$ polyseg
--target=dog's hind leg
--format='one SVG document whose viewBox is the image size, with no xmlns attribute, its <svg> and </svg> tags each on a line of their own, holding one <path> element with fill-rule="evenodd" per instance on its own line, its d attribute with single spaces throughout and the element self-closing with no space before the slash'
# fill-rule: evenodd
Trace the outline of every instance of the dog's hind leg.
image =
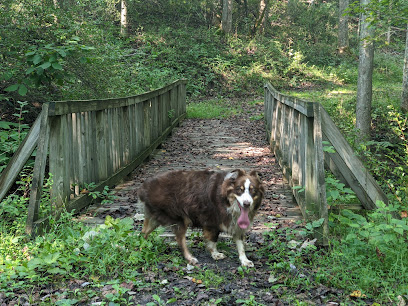
<svg viewBox="0 0 408 306">
<path fill-rule="evenodd" d="M 225 257 L 225 255 L 217 250 L 217 242 L 219 234 L 219 231 L 207 229 L 204 228 L 203 231 L 204 237 L 207 241 L 207 248 L 211 254 L 211 255 L 214 260 L 218 260 L 226 258 Z"/>
<path fill-rule="evenodd" d="M 185 258 L 190 264 L 194 265 L 198 263 L 198 261 L 190 252 L 187 247 L 186 241 L 186 237 L 187 227 L 185 224 L 178 224 L 174 226 L 173 230 L 176 237 L 176 240 L 182 251 Z"/>
<path fill-rule="evenodd" d="M 159 225 L 156 220 L 155 220 L 152 218 L 147 214 L 145 214 L 144 222 L 143 227 L 141 232 L 144 236 L 145 240 L 149 235 L 150 233 L 156 229 Z"/>
</svg>

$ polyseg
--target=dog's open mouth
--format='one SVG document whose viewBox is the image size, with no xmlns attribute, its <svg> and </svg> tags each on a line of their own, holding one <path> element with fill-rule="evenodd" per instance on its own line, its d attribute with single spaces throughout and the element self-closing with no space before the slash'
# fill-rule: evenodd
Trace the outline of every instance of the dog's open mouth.
<svg viewBox="0 0 408 306">
<path fill-rule="evenodd" d="M 241 212 L 241 213 L 237 221 L 238 226 L 242 229 L 246 229 L 249 227 L 250 223 L 249 216 L 248 217 L 249 207 L 243 207 L 240 205 L 239 205 Z"/>
</svg>

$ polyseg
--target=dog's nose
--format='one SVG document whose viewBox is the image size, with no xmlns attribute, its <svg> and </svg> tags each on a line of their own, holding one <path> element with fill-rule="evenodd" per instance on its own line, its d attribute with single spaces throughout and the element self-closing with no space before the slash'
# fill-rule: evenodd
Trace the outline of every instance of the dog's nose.
<svg viewBox="0 0 408 306">
<path fill-rule="evenodd" d="M 249 202 L 251 201 L 244 201 L 243 204 L 244 207 L 247 208 L 249 207 L 251 203 Z"/>
</svg>

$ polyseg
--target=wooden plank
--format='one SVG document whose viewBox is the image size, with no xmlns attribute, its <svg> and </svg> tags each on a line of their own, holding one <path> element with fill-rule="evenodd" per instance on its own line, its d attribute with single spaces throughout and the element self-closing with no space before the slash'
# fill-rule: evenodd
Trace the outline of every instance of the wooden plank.
<svg viewBox="0 0 408 306">
<path fill-rule="evenodd" d="M 187 80 L 179 80 L 162 88 L 158 89 L 135 96 L 119 98 L 115 98 L 99 100 L 100 99 L 90 100 L 60 101 L 50 102 L 50 107 L 49 116 L 56 116 L 71 113 L 75 113 L 93 111 L 99 111 L 105 109 L 118 108 L 131 105 L 145 101 L 151 99 L 172 89 L 176 87 L 180 84 L 185 84 Z"/>
<path fill-rule="evenodd" d="M 137 136 L 136 140 L 137 150 L 138 152 L 142 151 L 146 148 L 143 137 L 144 127 L 144 105 L 140 103 L 140 104 L 135 105 L 135 109 L 136 113 L 135 115 L 136 125 L 136 136 Z"/>
<path fill-rule="evenodd" d="M 73 160 L 72 143 L 70 139 L 70 132 L 72 140 L 72 128 L 69 124 L 71 123 L 71 114 L 68 114 L 61 116 L 62 124 L 62 131 L 61 137 L 62 141 L 61 143 L 62 147 L 63 161 L 62 159 L 64 169 L 63 174 L 63 194 L 62 198 L 69 200 L 71 192 L 71 161 Z"/>
<path fill-rule="evenodd" d="M 355 154 L 353 150 L 332 120 L 326 111 L 322 108 L 322 126 L 324 134 L 336 150 L 336 154 L 330 154 L 332 159 L 341 173 L 366 209 L 374 209 L 378 206 L 374 203 L 378 200 L 388 203 L 388 199 L 377 183 L 371 175 L 366 169 L 363 164 Z"/>
<path fill-rule="evenodd" d="M 108 176 L 108 164 L 107 133 L 105 132 L 106 120 L 106 111 L 97 111 L 95 120 L 96 132 L 96 142 L 97 148 L 96 150 L 97 154 L 96 159 L 97 157 L 97 171 L 99 180 L 105 180 Z"/>
<path fill-rule="evenodd" d="M 317 214 L 318 210 L 318 206 L 317 206 L 320 201 L 318 192 L 317 179 L 315 171 L 316 153 L 316 148 L 314 144 L 314 135 L 313 131 L 314 121 L 313 117 L 308 117 L 306 121 L 305 135 L 305 148 L 306 152 L 305 159 L 305 189 L 306 205 L 305 210 L 307 213 L 305 217 L 308 220 L 312 219 Z"/>
<path fill-rule="evenodd" d="M 281 111 L 282 107 L 282 102 L 281 104 L 278 100 L 274 100 L 276 101 L 276 105 L 273 114 L 272 126 L 271 139 L 271 143 L 274 147 L 278 142 L 279 134 L 278 135 L 279 129 L 279 124 Z"/>
<path fill-rule="evenodd" d="M 72 125 L 72 152 L 76 152 L 76 158 L 72 158 L 72 168 L 73 172 L 72 183 L 74 184 L 73 193 L 74 197 L 79 195 L 81 190 L 80 191 L 79 180 L 79 174 L 80 164 L 79 155 L 80 157 L 79 149 L 79 145 L 80 133 L 79 129 L 80 125 L 78 122 L 80 121 L 79 114 L 77 113 L 72 113 L 71 117 Z"/>
<path fill-rule="evenodd" d="M 315 176 L 317 188 L 317 193 L 318 197 L 316 200 L 318 207 L 317 215 L 314 217 L 318 219 L 323 218 L 324 220 L 323 224 L 316 231 L 316 237 L 320 245 L 328 245 L 328 238 L 329 234 L 328 223 L 328 208 L 326 196 L 325 176 L 324 161 L 324 157 L 322 141 L 323 136 L 322 129 L 321 111 L 323 107 L 319 103 L 315 103 L 314 108 L 314 121 L 313 134 L 315 150 L 315 171 L 316 175 Z"/>
<path fill-rule="evenodd" d="M 42 115 L 40 114 L 37 118 L 26 136 L 16 152 L 14 154 L 12 158 L 8 163 L 7 167 L 2 171 L 0 178 L 0 203 L 14 183 L 18 175 L 31 155 L 37 145 L 39 137 L 41 122 Z"/>
<path fill-rule="evenodd" d="M 291 129 L 292 139 L 290 143 L 289 151 L 291 152 L 291 159 L 290 163 L 291 167 L 291 174 L 294 184 L 299 184 L 299 150 L 300 146 L 299 137 L 300 132 L 299 123 L 299 118 L 301 115 L 298 111 L 294 111 L 293 116 L 293 120 L 291 125 Z"/>
<path fill-rule="evenodd" d="M 86 183 L 89 183 L 87 170 L 88 166 L 88 161 L 86 143 L 86 125 L 87 121 L 85 117 L 86 113 L 82 112 L 79 115 L 79 134 L 78 145 L 79 153 L 78 151 L 79 163 L 79 181 L 82 186 L 80 187 L 86 187 L 82 184 Z"/>
<path fill-rule="evenodd" d="M 56 117 L 51 120 L 50 129 L 50 142 L 49 165 L 49 170 L 53 177 L 53 186 L 51 191 L 51 197 L 58 207 L 62 207 L 62 199 L 60 196 L 63 192 L 63 165 L 61 162 L 61 157 L 62 155 L 60 142 L 59 144 L 61 133 L 61 122 L 60 117 Z"/>
<path fill-rule="evenodd" d="M 38 213 L 41 196 L 43 187 L 44 177 L 48 152 L 50 128 L 48 113 L 49 103 L 44 103 L 42 107 L 42 111 L 40 117 L 40 129 L 35 162 L 34 167 L 31 189 L 27 215 L 26 228 L 25 230 L 28 235 L 32 235 L 35 231 L 34 223 L 38 218 Z"/>
<path fill-rule="evenodd" d="M 124 160 L 124 164 L 126 164 L 130 162 L 130 152 L 132 144 L 132 139 L 131 134 L 132 136 L 131 125 L 129 115 L 129 110 L 130 106 L 122 108 L 123 131 L 123 142 L 124 140 L 123 148 L 124 152 L 123 153 Z"/>
<path fill-rule="evenodd" d="M 89 128 L 89 135 L 90 139 L 89 143 L 90 149 L 90 161 L 92 177 L 92 181 L 97 182 L 100 180 L 98 172 L 98 153 L 97 149 L 98 147 L 97 143 L 96 128 L 97 128 L 96 121 L 96 111 L 90 111 L 89 114 L 90 125 Z"/>
<path fill-rule="evenodd" d="M 106 144 L 107 152 L 106 150 L 107 156 L 107 173 L 113 173 L 115 164 L 113 148 L 114 145 L 113 140 L 112 116 L 112 114 L 113 110 L 111 109 L 105 109 L 106 124 L 104 125 L 105 129 Z"/>
<path fill-rule="evenodd" d="M 145 101 L 143 104 L 143 125 L 144 123 L 143 129 L 143 133 L 144 147 L 146 148 L 150 146 L 151 142 L 151 102 L 149 101 Z"/>
<path fill-rule="evenodd" d="M 162 99 L 162 103 L 164 107 L 164 113 L 169 114 L 171 114 L 170 109 L 171 107 L 169 101 L 169 94 L 167 93 L 161 95 Z M 164 116 L 164 124 L 163 128 L 165 129 L 171 125 L 171 122 L 176 116 L 175 112 L 173 118 L 171 118 L 167 115 L 168 116 Z"/>
</svg>

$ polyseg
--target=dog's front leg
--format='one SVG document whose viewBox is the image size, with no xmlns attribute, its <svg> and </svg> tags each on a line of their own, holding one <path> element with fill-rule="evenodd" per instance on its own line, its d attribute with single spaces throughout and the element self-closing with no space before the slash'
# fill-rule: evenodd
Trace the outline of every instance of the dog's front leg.
<svg viewBox="0 0 408 306">
<path fill-rule="evenodd" d="M 244 239 L 244 235 L 237 235 L 239 236 L 234 236 L 234 240 L 236 244 L 240 261 L 241 261 L 241 265 L 247 267 L 254 267 L 254 266 L 253 262 L 248 259 L 245 253 L 245 247 L 243 239 Z"/>
<path fill-rule="evenodd" d="M 217 242 L 219 234 L 219 231 L 214 229 L 204 228 L 203 231 L 204 236 L 207 241 L 207 248 L 211 254 L 211 255 L 214 260 L 218 260 L 226 258 L 225 257 L 225 255 L 217 250 Z"/>
</svg>

